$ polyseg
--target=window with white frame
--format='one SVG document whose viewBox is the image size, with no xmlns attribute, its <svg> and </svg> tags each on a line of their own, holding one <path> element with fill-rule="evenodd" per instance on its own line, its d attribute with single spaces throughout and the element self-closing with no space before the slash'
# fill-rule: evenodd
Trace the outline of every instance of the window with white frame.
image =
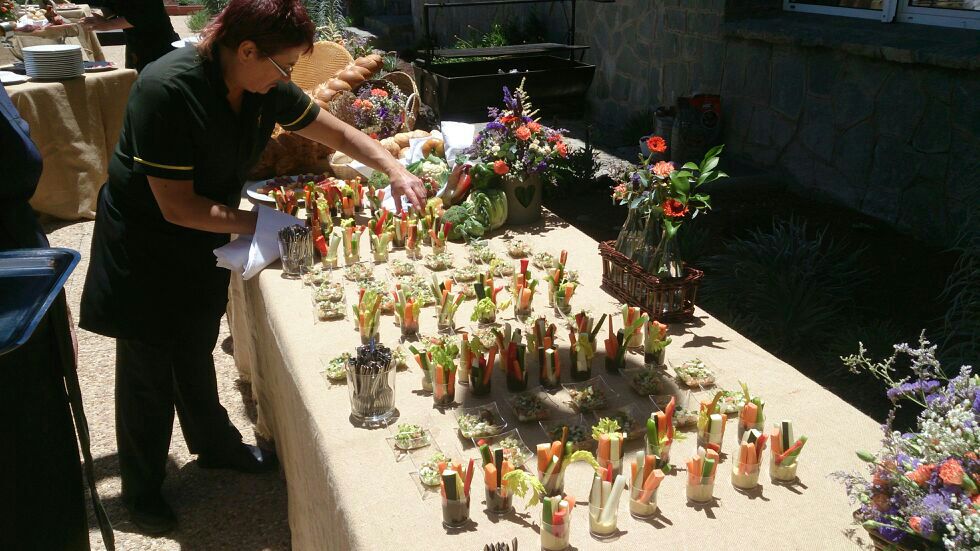
<svg viewBox="0 0 980 551">
<path fill-rule="evenodd" d="M 784 9 L 791 11 L 873 19 L 888 23 L 892 21 L 974 29 L 980 29 L 980 0 L 791 0 L 784 0 Z"/>
</svg>

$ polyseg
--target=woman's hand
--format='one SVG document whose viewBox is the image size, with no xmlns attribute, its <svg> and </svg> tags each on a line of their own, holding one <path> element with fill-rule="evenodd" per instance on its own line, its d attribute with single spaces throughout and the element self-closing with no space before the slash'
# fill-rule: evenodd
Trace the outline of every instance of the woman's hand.
<svg viewBox="0 0 980 551">
<path fill-rule="evenodd" d="M 123 29 L 131 27 L 128 21 L 122 17 L 117 17 L 110 19 L 98 14 L 93 14 L 82 19 L 81 23 L 83 27 L 91 30 L 100 31 L 107 31 Z"/>
<path fill-rule="evenodd" d="M 389 176 L 391 189 L 391 193 L 395 202 L 396 212 L 401 214 L 402 210 L 402 199 L 403 195 L 411 204 L 414 209 L 420 211 L 424 209 L 427 199 L 427 195 L 421 180 L 399 164 L 397 164 L 397 168 L 393 168 Z"/>
</svg>

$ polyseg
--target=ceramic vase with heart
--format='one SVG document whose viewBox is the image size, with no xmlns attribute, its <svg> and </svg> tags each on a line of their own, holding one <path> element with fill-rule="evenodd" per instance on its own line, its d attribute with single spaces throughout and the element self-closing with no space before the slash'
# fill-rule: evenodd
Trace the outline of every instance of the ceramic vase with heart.
<svg viewBox="0 0 980 551">
<path fill-rule="evenodd" d="M 503 178 L 504 190 L 507 196 L 508 208 L 506 223 L 510 225 L 523 225 L 538 221 L 541 216 L 542 194 L 542 182 L 539 174 L 532 174 L 525 177 L 508 175 Z"/>
</svg>

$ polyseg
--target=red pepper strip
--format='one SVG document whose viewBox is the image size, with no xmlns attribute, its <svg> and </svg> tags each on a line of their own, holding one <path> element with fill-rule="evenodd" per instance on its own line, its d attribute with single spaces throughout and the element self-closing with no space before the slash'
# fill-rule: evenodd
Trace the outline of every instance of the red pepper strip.
<svg viewBox="0 0 980 551">
<path fill-rule="evenodd" d="M 328 249 L 327 242 L 325 238 L 321 233 L 316 236 L 315 241 L 315 245 L 317 249 L 322 256 L 326 256 Z"/>
<path fill-rule="evenodd" d="M 470 174 L 470 168 L 468 165 L 464 167 L 463 172 L 458 182 L 455 190 L 453 194 L 453 203 L 455 203 L 462 199 L 470 189 L 472 182 L 472 177 Z"/>
</svg>

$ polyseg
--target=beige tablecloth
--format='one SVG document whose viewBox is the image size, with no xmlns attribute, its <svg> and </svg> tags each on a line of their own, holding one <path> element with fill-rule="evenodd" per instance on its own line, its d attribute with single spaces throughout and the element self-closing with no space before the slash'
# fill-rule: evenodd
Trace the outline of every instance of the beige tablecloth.
<svg viewBox="0 0 980 551">
<path fill-rule="evenodd" d="M 137 73 L 127 68 L 100 73 L 87 73 L 81 78 L 55 82 L 28 82 L 5 87 L 14 105 L 30 126 L 31 136 L 41 153 L 44 163 L 41 179 L 30 204 L 38 212 L 67 220 L 95 217 L 97 194 L 107 177 L 108 162 L 118 141 L 130 88 L 136 79 Z"/>
<path fill-rule="evenodd" d="M 321 362 L 358 345 L 358 336 L 351 321 L 315 323 L 309 289 L 296 281 L 282 279 L 275 265 L 248 282 L 232 277 L 230 313 L 236 359 L 259 401 L 259 428 L 274 437 L 285 470 L 292 541 L 295 550 L 400 549 L 479 550 L 486 542 L 519 539 L 521 549 L 539 549 L 540 507 L 527 512 L 518 498 L 515 513 L 496 520 L 485 514 L 481 474 L 475 475 L 470 527 L 455 532 L 442 528 L 439 497 L 422 500 L 410 473 L 414 469 L 410 460 L 397 461 L 385 440 L 391 429 L 368 430 L 352 427 L 346 386 L 328 386 L 320 376 Z M 874 448 L 879 438 L 878 424 L 704 312 L 698 310 L 694 324 L 672 326 L 673 341 L 666 354 L 672 364 L 699 357 L 717 370 L 719 386 L 736 390 L 739 379 L 767 400 L 766 413 L 771 422 L 790 417 L 799 433 L 810 436 L 800 460 L 799 483 L 790 487 L 770 484 L 767 465 L 763 467 L 761 491 L 746 495 L 735 491 L 730 483 L 731 458 L 719 467 L 715 488 L 716 504 L 693 508 L 685 500 L 685 473 L 667 477 L 658 494 L 661 515 L 649 523 L 630 518 L 625 497 L 619 511 L 620 538 L 612 543 L 601 543 L 589 537 L 587 504 L 576 508 L 572 516 L 571 549 L 696 549 L 823 550 L 856 548 L 849 531 L 867 540 L 860 527 L 851 526 L 851 507 L 841 486 L 827 475 L 836 470 L 861 468 L 853 450 Z M 569 250 L 569 268 L 580 270 L 582 284 L 572 305 L 612 311 L 616 303 L 600 289 L 601 267 L 595 241 L 551 215 L 544 223 L 526 231 L 537 251 Z M 439 446 L 449 454 L 478 457 L 476 450 L 456 434 L 453 413 L 433 409 L 431 397 L 421 394 L 421 373 L 415 366 L 397 376 L 396 404 L 402 421 L 430 427 Z M 456 396 L 467 407 L 496 400 L 510 427 L 517 427 L 530 448 L 546 439 L 537 424 L 518 423 L 504 400 L 507 394 L 503 373 L 494 373 L 492 398 L 475 398 L 461 385 Z M 591 477 L 589 468 L 575 463 L 566 474 L 566 491 L 586 501 Z M 649 405 L 649 399 L 634 394 L 619 376 L 605 374 L 601 354 L 594 367 L 619 394 L 621 401 Z M 680 467 L 695 450 L 695 434 L 687 433 L 687 439 L 675 443 L 670 457 Z M 391 316 L 382 318 L 381 341 L 394 344 L 400 336 Z M 422 332 L 435 333 L 435 310 L 426 308 L 422 315 Z M 732 421 L 726 429 L 724 450 L 735 450 L 736 428 Z M 473 302 L 466 302 L 458 314 L 458 325 L 467 326 Z M 466 257 L 462 246 L 449 245 L 459 262 Z M 504 255 L 503 237 L 494 237 L 491 245 Z M 568 399 L 563 390 L 553 398 L 560 403 Z M 638 366 L 643 358 L 631 354 L 630 363 Z M 567 335 L 562 331 L 561 348 L 568 349 Z M 546 312 L 537 296 L 537 310 Z M 356 298 L 349 286 L 348 300 Z"/>
</svg>

